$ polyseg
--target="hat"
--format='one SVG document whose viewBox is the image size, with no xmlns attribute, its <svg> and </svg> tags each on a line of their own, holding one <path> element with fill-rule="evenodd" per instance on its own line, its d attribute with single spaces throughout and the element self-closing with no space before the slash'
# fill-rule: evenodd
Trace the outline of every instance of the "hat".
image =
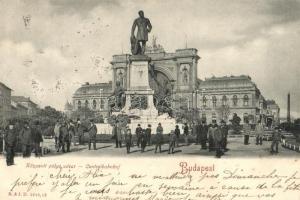
<svg viewBox="0 0 300 200">
<path fill-rule="evenodd" d="M 148 124 L 148 127 L 151 127 L 151 124 Z"/>
<path fill-rule="evenodd" d="M 213 118 L 212 123 L 216 123 L 216 120 L 214 119 Z"/>
<path fill-rule="evenodd" d="M 140 126 L 140 124 L 137 125 Z"/>
</svg>

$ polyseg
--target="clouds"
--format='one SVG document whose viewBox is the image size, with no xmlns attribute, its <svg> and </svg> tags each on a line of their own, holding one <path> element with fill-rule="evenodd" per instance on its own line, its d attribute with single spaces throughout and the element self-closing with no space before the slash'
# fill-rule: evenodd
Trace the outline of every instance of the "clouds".
<svg viewBox="0 0 300 200">
<path fill-rule="evenodd" d="M 32 97 L 36 101 L 44 105 L 51 105 L 61 109 L 67 99 L 71 99 L 72 94 L 83 82 L 103 82 L 111 79 L 108 69 L 113 54 L 129 53 L 129 39 L 132 22 L 137 16 L 137 12 L 142 9 L 150 19 L 153 26 L 152 35 L 158 36 L 158 41 L 169 53 L 179 48 L 184 48 L 187 40 L 188 47 L 197 48 L 201 59 L 199 63 L 199 77 L 203 78 L 212 75 L 230 75 L 249 74 L 258 85 L 267 98 L 273 98 L 279 103 L 281 107 L 285 107 L 285 95 L 289 89 L 296 99 L 300 99 L 300 94 L 296 93 L 299 79 L 299 60 L 298 56 L 299 48 L 299 1 L 261 1 L 257 0 L 245 1 L 198 1 L 194 0 L 180 1 L 120 1 L 98 1 L 94 0 L 84 1 L 55 0 L 41 1 L 1 1 L 0 11 L 2 15 L 0 22 L 0 42 L 0 68 L 6 75 L 1 74 L 0 79 L 11 87 L 15 89 L 15 93 Z M 296 113 L 300 113 L 299 103 L 293 101 L 292 106 Z M 30 16 L 30 21 L 28 27 L 24 26 L 23 16 Z"/>
</svg>

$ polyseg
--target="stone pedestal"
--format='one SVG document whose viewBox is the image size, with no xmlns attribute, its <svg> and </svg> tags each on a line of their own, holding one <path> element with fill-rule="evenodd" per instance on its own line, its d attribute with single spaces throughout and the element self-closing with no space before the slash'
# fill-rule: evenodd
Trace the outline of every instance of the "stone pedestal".
<svg viewBox="0 0 300 200">
<path fill-rule="evenodd" d="M 158 116 L 158 111 L 155 106 L 153 100 L 154 90 L 151 89 L 149 83 L 149 63 L 151 59 L 144 55 L 134 55 L 129 58 L 130 62 L 127 75 L 127 89 L 125 92 L 126 98 L 126 102 L 124 107 L 120 113 L 124 113 L 130 116 L 138 116 L 138 119 L 132 118 L 129 127 L 134 131 L 138 124 L 140 124 L 142 128 L 147 128 L 149 123 L 152 127 L 152 134 L 154 134 L 158 123 L 162 123 L 164 130 L 164 134 L 168 134 L 172 130 L 174 130 L 176 123 L 175 119 L 170 117 L 166 114 Z M 136 106 L 136 99 L 142 99 L 142 104 Z M 119 113 L 112 113 L 117 115 Z"/>
<path fill-rule="evenodd" d="M 153 98 L 154 90 L 151 89 L 149 85 L 149 76 L 148 78 L 149 63 L 151 59 L 147 56 L 143 55 L 135 55 L 130 57 L 130 63 L 128 71 L 129 71 L 128 76 L 128 80 L 127 91 L 125 92 L 126 98 L 126 102 L 124 107 L 121 111 L 131 115 L 136 115 L 142 117 L 158 117 L 158 112 L 154 105 Z M 132 103 L 133 97 L 137 97 L 146 98 L 146 105 L 141 105 L 145 108 L 137 108 L 133 107 Z"/>
</svg>

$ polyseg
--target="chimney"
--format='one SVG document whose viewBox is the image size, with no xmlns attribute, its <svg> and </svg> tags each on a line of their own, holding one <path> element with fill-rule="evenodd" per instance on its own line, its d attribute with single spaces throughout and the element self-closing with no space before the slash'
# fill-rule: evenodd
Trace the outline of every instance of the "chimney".
<svg viewBox="0 0 300 200">
<path fill-rule="evenodd" d="M 290 113 L 290 93 L 288 93 L 287 98 L 287 122 L 290 123 L 291 122 Z"/>
</svg>

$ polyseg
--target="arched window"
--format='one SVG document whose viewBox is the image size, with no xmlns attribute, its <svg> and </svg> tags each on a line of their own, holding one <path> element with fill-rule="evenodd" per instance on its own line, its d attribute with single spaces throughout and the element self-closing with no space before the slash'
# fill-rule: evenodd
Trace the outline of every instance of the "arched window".
<svg viewBox="0 0 300 200">
<path fill-rule="evenodd" d="M 222 104 L 223 106 L 227 105 L 227 97 L 224 95 L 222 98 Z"/>
<path fill-rule="evenodd" d="M 212 101 L 213 107 L 216 107 L 217 103 L 217 100 L 216 96 L 212 96 Z"/>
<path fill-rule="evenodd" d="M 203 107 L 206 107 L 207 103 L 207 99 L 206 96 L 203 96 Z"/>
<path fill-rule="evenodd" d="M 237 104 L 238 100 L 237 95 L 234 95 L 232 100 L 233 102 L 233 106 L 237 106 Z"/>
<path fill-rule="evenodd" d="M 81 101 L 79 99 L 78 104 L 78 108 L 81 108 Z"/>
<path fill-rule="evenodd" d="M 93 109 L 96 109 L 97 107 L 97 103 L 95 99 L 93 101 Z"/>
<path fill-rule="evenodd" d="M 105 102 L 103 98 L 101 98 L 100 101 L 100 108 L 102 111 L 105 107 Z"/>
<path fill-rule="evenodd" d="M 85 102 L 85 107 L 88 108 L 89 107 L 89 103 L 87 99 Z"/>
<path fill-rule="evenodd" d="M 249 104 L 249 99 L 248 95 L 244 95 L 244 100 L 243 98 L 244 102 L 244 106 L 248 106 Z"/>
</svg>

